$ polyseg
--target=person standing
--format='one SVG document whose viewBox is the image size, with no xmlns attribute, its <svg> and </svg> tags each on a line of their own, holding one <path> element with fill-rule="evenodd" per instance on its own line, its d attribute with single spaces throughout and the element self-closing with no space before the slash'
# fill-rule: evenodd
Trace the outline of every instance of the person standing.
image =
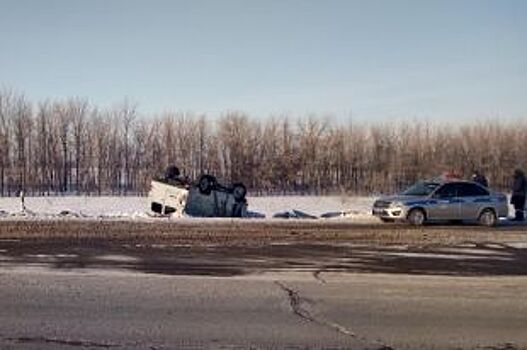
<svg viewBox="0 0 527 350">
<path fill-rule="evenodd" d="M 524 213 L 526 197 L 527 187 L 527 183 L 524 172 L 520 169 L 516 169 L 514 173 L 512 190 L 511 203 L 514 207 L 515 213 L 514 221 L 524 221 Z"/>
<path fill-rule="evenodd" d="M 474 170 L 473 173 L 472 177 L 472 181 L 477 183 L 486 188 L 488 187 L 488 181 L 486 177 L 478 170 Z"/>
</svg>

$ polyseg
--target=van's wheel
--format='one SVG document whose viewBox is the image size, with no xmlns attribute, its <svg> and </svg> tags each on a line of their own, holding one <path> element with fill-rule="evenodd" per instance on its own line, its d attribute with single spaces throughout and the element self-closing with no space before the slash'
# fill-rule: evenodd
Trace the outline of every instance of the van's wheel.
<svg viewBox="0 0 527 350">
<path fill-rule="evenodd" d="M 247 193 L 247 189 L 246 188 L 243 184 L 239 183 L 233 185 L 233 195 L 235 200 L 239 202 L 243 201 L 244 200 Z"/>
<path fill-rule="evenodd" d="M 420 226 L 424 224 L 426 220 L 426 216 L 425 212 L 421 209 L 412 209 L 409 213 L 407 217 L 408 222 L 413 225 L 416 226 Z"/>
<path fill-rule="evenodd" d="M 178 178 L 180 174 L 179 168 L 175 166 L 171 166 L 167 168 L 165 174 L 165 179 L 170 180 L 174 180 Z"/>
<path fill-rule="evenodd" d="M 209 195 L 212 191 L 216 184 L 216 180 L 213 176 L 209 175 L 202 175 L 200 178 L 198 185 L 200 193 L 204 194 L 205 195 Z"/>
<path fill-rule="evenodd" d="M 483 210 L 478 219 L 479 223 L 484 226 L 491 227 L 495 226 L 497 223 L 497 217 L 493 209 L 488 208 L 484 210 Z"/>
</svg>

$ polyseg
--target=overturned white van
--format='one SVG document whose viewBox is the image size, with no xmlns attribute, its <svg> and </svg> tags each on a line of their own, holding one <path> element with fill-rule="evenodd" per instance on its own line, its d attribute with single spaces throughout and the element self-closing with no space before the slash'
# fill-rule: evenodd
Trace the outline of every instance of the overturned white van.
<svg viewBox="0 0 527 350">
<path fill-rule="evenodd" d="M 230 186 L 224 186 L 218 183 L 215 177 L 210 175 L 202 175 L 197 182 L 192 182 L 180 177 L 179 170 L 175 167 L 170 167 L 167 171 L 164 178 L 159 178 L 152 180 L 149 195 L 150 208 L 155 213 L 162 215 L 181 216 L 185 214 L 190 216 L 205 217 L 243 217 L 247 216 L 247 212 L 246 187 L 241 183 L 237 183 Z"/>
</svg>

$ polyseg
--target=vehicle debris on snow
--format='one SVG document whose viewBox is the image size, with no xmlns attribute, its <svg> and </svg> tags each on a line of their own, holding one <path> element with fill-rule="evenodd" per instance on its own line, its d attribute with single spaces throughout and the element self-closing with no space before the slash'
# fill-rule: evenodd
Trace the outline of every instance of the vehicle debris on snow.
<svg viewBox="0 0 527 350">
<path fill-rule="evenodd" d="M 289 211 L 281 212 L 277 213 L 273 215 L 273 218 L 290 219 L 317 219 L 319 218 L 315 216 L 298 210 L 294 209 Z"/>
</svg>

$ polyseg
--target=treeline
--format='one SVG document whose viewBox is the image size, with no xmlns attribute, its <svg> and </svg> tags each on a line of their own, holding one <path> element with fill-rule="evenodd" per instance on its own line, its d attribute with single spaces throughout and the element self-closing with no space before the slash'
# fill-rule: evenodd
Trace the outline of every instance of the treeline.
<svg viewBox="0 0 527 350">
<path fill-rule="evenodd" d="M 157 116 L 141 116 L 134 105 L 126 102 L 110 110 L 100 109 L 84 100 L 75 98 L 64 100 L 33 103 L 20 94 L 4 90 L 0 95 L 0 192 L 2 196 L 14 195 L 22 189 L 27 193 L 38 195 L 65 193 L 90 194 L 135 194 L 148 192 L 151 178 L 161 174 L 168 165 L 176 164 L 186 176 L 193 179 L 204 173 L 212 173 L 225 182 L 243 181 L 253 194 L 288 193 L 322 194 L 333 193 L 374 193 L 395 191 L 419 179 L 432 177 L 450 170 L 466 177 L 476 168 L 484 172 L 495 189 L 508 189 L 511 174 L 515 167 L 525 167 L 527 163 L 527 124 L 523 122 L 508 122 L 492 121 L 450 125 L 412 121 L 393 123 L 344 123 L 316 116 L 297 118 L 282 116 L 261 120 L 240 112 L 227 112 L 215 118 L 189 113 L 167 113 Z"/>
</svg>

